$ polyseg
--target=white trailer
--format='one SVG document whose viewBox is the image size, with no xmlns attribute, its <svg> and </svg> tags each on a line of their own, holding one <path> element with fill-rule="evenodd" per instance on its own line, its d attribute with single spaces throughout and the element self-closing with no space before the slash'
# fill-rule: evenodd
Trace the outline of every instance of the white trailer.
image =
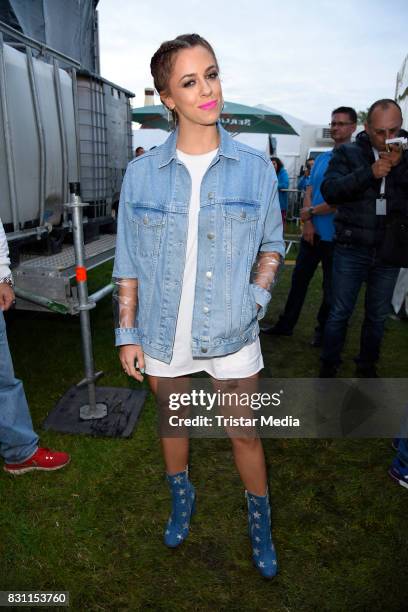
<svg viewBox="0 0 408 612">
<path fill-rule="evenodd" d="M 404 60 L 400 69 L 397 74 L 396 83 L 395 99 L 402 109 L 403 121 L 402 127 L 408 131 L 408 54 Z M 396 285 L 392 301 L 395 312 L 397 313 L 401 312 L 407 316 L 408 316 L 408 269 L 401 269 Z"/>
<path fill-rule="evenodd" d="M 408 54 L 405 58 L 399 71 L 397 74 L 396 84 L 395 99 L 401 107 L 403 116 L 403 128 L 408 130 Z"/>
</svg>

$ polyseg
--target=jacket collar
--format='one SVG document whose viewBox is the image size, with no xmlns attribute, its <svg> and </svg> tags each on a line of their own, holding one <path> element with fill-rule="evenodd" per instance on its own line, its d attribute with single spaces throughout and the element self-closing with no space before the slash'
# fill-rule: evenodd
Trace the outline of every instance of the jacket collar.
<svg viewBox="0 0 408 612">
<path fill-rule="evenodd" d="M 232 137 L 228 133 L 221 125 L 220 122 L 217 122 L 217 127 L 220 137 L 220 143 L 217 157 L 222 156 L 239 161 L 239 155 L 238 148 Z M 178 128 L 176 128 L 167 139 L 162 146 L 159 158 L 159 169 L 167 165 L 173 160 L 177 160 L 176 150 L 178 134 Z"/>
</svg>

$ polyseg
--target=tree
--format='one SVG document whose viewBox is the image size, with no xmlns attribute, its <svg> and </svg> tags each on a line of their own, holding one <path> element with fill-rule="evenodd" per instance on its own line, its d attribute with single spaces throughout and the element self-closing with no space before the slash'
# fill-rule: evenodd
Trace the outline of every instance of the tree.
<svg viewBox="0 0 408 612">
<path fill-rule="evenodd" d="M 357 123 L 360 124 L 364 124 L 366 121 L 369 108 L 368 107 L 365 111 L 361 110 L 357 112 Z"/>
</svg>

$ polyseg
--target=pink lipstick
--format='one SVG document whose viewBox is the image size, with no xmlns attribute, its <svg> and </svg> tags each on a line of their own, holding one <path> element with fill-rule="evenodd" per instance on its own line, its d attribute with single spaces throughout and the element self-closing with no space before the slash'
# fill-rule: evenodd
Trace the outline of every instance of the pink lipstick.
<svg viewBox="0 0 408 612">
<path fill-rule="evenodd" d="M 218 102 L 217 100 L 212 100 L 208 102 L 199 106 L 200 109 L 205 110 L 209 110 L 213 109 L 217 106 Z"/>
</svg>

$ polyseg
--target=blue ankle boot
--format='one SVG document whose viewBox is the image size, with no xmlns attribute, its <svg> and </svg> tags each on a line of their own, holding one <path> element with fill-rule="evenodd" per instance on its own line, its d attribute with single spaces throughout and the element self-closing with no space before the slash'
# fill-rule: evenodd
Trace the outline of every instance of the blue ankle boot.
<svg viewBox="0 0 408 612">
<path fill-rule="evenodd" d="M 277 561 L 275 549 L 272 541 L 271 534 L 270 507 L 268 493 L 264 496 L 257 496 L 246 491 L 245 494 L 247 499 L 248 509 L 248 517 L 249 533 L 252 545 L 253 553 L 252 557 L 254 563 L 261 574 L 266 578 L 271 578 L 275 576 L 277 572 Z"/>
<path fill-rule="evenodd" d="M 171 514 L 168 520 L 164 536 L 164 542 L 166 546 L 174 548 L 180 545 L 188 536 L 191 517 L 195 511 L 195 490 L 188 477 L 188 467 L 186 470 L 172 475 L 165 475 L 171 489 L 172 501 L 172 507 Z"/>
</svg>

